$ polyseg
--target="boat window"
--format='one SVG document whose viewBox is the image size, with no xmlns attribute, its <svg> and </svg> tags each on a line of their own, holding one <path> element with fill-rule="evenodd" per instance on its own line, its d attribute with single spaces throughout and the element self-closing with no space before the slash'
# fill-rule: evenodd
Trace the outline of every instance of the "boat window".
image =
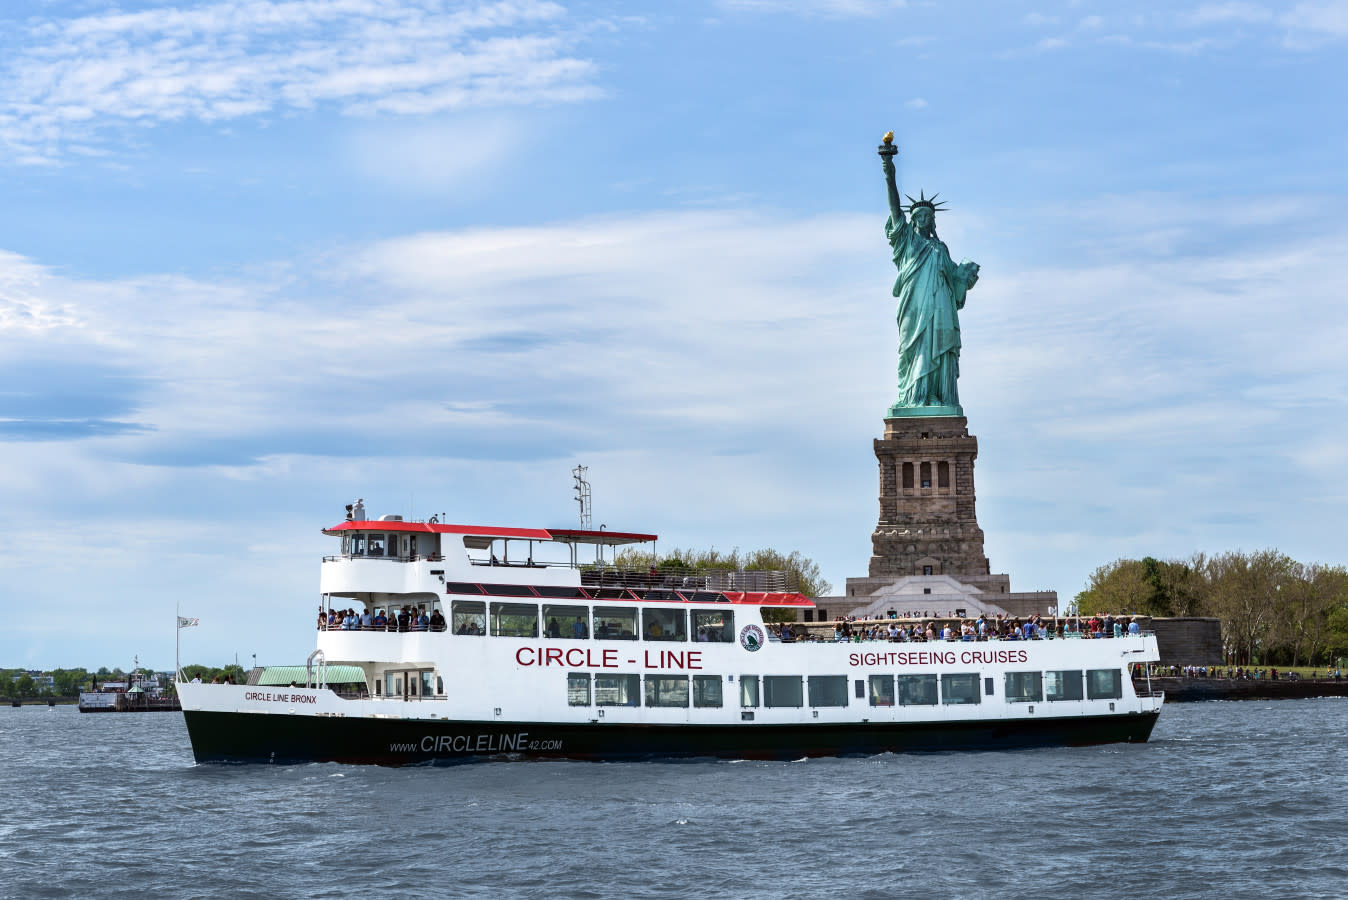
<svg viewBox="0 0 1348 900">
<path fill-rule="evenodd" d="M 435 695 L 435 681 L 433 673 L 429 671 L 424 671 L 420 673 L 421 675 L 421 696 L 426 697 L 430 697 Z"/>
<path fill-rule="evenodd" d="M 626 590 L 621 588 L 590 588 L 590 595 L 596 599 L 618 599 L 627 600 L 631 599 Z"/>
<path fill-rule="evenodd" d="M 769 707 L 793 707 L 798 708 L 803 706 L 803 679 L 799 676 L 763 676 L 763 684 L 764 706 Z"/>
<path fill-rule="evenodd" d="M 645 676 L 645 706 L 650 707 L 676 707 L 687 708 L 689 704 L 689 685 L 687 676 Z"/>
<path fill-rule="evenodd" d="M 692 611 L 695 640 L 699 642 L 733 642 L 735 638 L 733 622 L 733 610 L 696 610 Z"/>
<path fill-rule="evenodd" d="M 979 704 L 981 700 L 979 675 L 975 673 L 959 673 L 957 674 L 942 674 L 941 679 L 941 691 L 943 703 L 948 705 L 969 704 Z"/>
<path fill-rule="evenodd" d="M 661 589 L 651 589 L 646 592 L 644 599 L 648 602 L 681 602 L 681 598 L 672 591 Z"/>
<path fill-rule="evenodd" d="M 648 641 L 667 641 L 682 642 L 687 640 L 687 619 L 685 611 L 681 609 L 644 609 L 643 614 L 643 636 Z"/>
<path fill-rule="evenodd" d="M 755 708 L 760 705 L 759 692 L 759 677 L 755 675 L 740 676 L 740 698 L 741 706 L 747 708 Z"/>
<path fill-rule="evenodd" d="M 587 599 L 587 595 L 581 589 L 576 587 L 554 586 L 534 586 L 535 592 L 540 596 L 545 598 L 564 599 Z"/>
<path fill-rule="evenodd" d="M 590 694 L 590 683 L 591 677 L 589 673 L 573 673 L 568 674 L 567 688 L 568 706 L 587 706 L 591 705 Z"/>
<path fill-rule="evenodd" d="M 1087 670 L 1087 699 L 1118 699 L 1122 698 L 1121 677 L 1121 671 L 1117 669 L 1107 669 L 1103 670 Z"/>
<path fill-rule="evenodd" d="M 451 603 L 452 617 L 452 629 L 454 634 L 462 635 L 480 636 L 486 634 L 486 605 L 484 601 L 464 601 L 456 600 Z"/>
<path fill-rule="evenodd" d="M 808 676 L 808 686 L 809 706 L 814 707 L 844 707 L 848 705 L 847 676 Z"/>
<path fill-rule="evenodd" d="M 894 679 L 891 675 L 871 675 L 869 679 L 869 694 L 871 706 L 895 706 Z"/>
<path fill-rule="evenodd" d="M 637 640 L 637 612 L 635 608 L 625 607 L 602 607 L 596 606 L 593 610 L 593 629 L 594 637 L 599 640 Z"/>
<path fill-rule="evenodd" d="M 1007 702 L 1015 703 L 1020 702 L 1039 702 L 1043 700 L 1042 676 L 1040 672 L 1006 672 L 1005 677 L 1005 693 Z"/>
<path fill-rule="evenodd" d="M 703 603 L 727 602 L 723 595 L 718 592 L 712 592 L 700 591 L 692 594 L 689 598 L 692 602 Z"/>
<path fill-rule="evenodd" d="M 373 557 L 381 557 L 385 555 L 385 535 L 381 534 L 368 534 L 366 555 Z"/>
<path fill-rule="evenodd" d="M 459 594 L 480 595 L 482 592 L 480 585 L 472 583 L 448 582 L 446 585 L 446 592 L 452 594 Z"/>
<path fill-rule="evenodd" d="M 351 555 L 357 556 L 361 556 L 365 555 L 365 550 L 366 542 L 364 534 L 358 533 L 351 536 L 351 541 L 350 548 Z"/>
<path fill-rule="evenodd" d="M 722 693 L 722 678 L 718 675 L 694 675 L 693 680 L 693 707 L 712 708 L 719 708 L 723 706 Z"/>
<path fill-rule="evenodd" d="M 534 595 L 528 585 L 502 584 L 483 584 L 482 588 L 488 595 L 518 597 L 531 597 Z"/>
<path fill-rule="evenodd" d="M 1083 679 L 1081 670 L 1063 670 L 1045 672 L 1045 687 L 1047 701 L 1078 701 L 1083 699 Z"/>
<path fill-rule="evenodd" d="M 491 604 L 491 635 L 496 636 L 523 637 L 538 637 L 538 606 L 530 604 L 502 603 L 495 602 Z"/>
<path fill-rule="evenodd" d="M 916 675 L 897 675 L 897 689 L 898 701 L 901 706 L 918 705 L 936 705 L 938 701 L 937 674 L 918 674 Z"/>
<path fill-rule="evenodd" d="M 589 617 L 589 609 L 584 606 L 562 605 L 543 605 L 543 619 L 546 624 L 546 636 L 555 639 L 585 639 L 589 637 L 588 621 Z"/>
<path fill-rule="evenodd" d="M 596 706 L 616 706 L 635 707 L 639 705 L 640 693 L 640 677 L 636 674 L 595 674 L 594 679 L 594 697 Z"/>
</svg>

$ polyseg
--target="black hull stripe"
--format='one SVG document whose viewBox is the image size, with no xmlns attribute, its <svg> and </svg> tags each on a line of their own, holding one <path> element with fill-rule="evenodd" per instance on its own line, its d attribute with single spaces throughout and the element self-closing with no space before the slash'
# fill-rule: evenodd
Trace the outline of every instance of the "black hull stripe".
<svg viewBox="0 0 1348 900">
<path fill-rule="evenodd" d="M 184 713 L 197 762 L 280 763 L 331 762 L 380 765 L 445 764 L 489 758 L 559 758 L 609 760 L 701 757 L 788 760 L 802 757 L 868 755 L 880 753 L 1004 749 L 1147 741 L 1160 713 L 1121 714 L 1087 717 L 929 723 L 846 723 L 842 724 L 650 725 L 586 723 L 523 723 L 323 717 L 194 711 Z"/>
</svg>

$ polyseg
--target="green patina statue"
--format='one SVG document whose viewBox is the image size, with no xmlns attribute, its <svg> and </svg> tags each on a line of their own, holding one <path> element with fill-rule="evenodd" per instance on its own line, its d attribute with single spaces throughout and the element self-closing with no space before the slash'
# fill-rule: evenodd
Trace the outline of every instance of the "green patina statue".
<svg viewBox="0 0 1348 900">
<path fill-rule="evenodd" d="M 887 417 L 963 416 L 957 393 L 958 362 L 961 345 L 958 313 L 964 306 L 967 292 L 977 282 L 979 266 L 967 260 L 955 265 L 944 243 L 937 237 L 933 215 L 942 205 L 923 195 L 909 203 L 906 218 L 897 185 L 894 160 L 897 153 L 892 132 L 885 135 L 879 150 L 886 179 L 890 213 L 885 229 L 899 273 L 892 292 L 898 298 L 897 321 L 899 332 L 898 400 L 890 409 Z"/>
</svg>

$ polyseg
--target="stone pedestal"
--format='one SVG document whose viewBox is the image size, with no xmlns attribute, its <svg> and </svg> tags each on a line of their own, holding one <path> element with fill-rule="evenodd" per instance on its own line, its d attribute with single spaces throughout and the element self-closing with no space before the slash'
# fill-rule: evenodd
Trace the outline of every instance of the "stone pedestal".
<svg viewBox="0 0 1348 900">
<path fill-rule="evenodd" d="M 868 570 L 871 579 L 929 575 L 990 576 L 990 564 L 984 553 L 984 534 L 977 524 L 975 509 L 974 462 L 977 456 L 977 439 L 968 433 L 966 417 L 932 416 L 924 417 L 886 418 L 884 438 L 873 442 L 880 472 L 879 521 L 872 535 L 873 551 Z"/>
<path fill-rule="evenodd" d="M 816 598 L 818 619 L 823 622 L 833 615 L 849 615 L 864 619 L 898 617 L 1005 615 L 1023 617 L 1054 614 L 1058 605 L 1056 591 L 1012 592 L 1009 574 L 991 572 L 975 510 L 974 464 L 978 450 L 976 438 L 969 434 L 964 416 L 888 416 L 883 439 L 873 441 L 879 468 L 879 519 L 873 535 L 868 577 L 846 579 L 845 595 Z"/>
</svg>

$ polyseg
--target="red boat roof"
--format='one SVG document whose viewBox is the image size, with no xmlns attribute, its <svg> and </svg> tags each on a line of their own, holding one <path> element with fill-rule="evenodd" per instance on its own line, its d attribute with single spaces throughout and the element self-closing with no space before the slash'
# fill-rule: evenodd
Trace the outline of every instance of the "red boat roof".
<svg viewBox="0 0 1348 900">
<path fill-rule="evenodd" d="M 347 520 L 324 530 L 325 534 L 334 535 L 347 530 L 452 534 L 481 537 L 527 540 L 552 540 L 569 543 L 616 545 L 657 541 L 657 535 L 649 534 L 569 529 L 536 529 L 493 526 L 475 526 L 440 523 L 393 521 L 365 521 Z"/>
</svg>

